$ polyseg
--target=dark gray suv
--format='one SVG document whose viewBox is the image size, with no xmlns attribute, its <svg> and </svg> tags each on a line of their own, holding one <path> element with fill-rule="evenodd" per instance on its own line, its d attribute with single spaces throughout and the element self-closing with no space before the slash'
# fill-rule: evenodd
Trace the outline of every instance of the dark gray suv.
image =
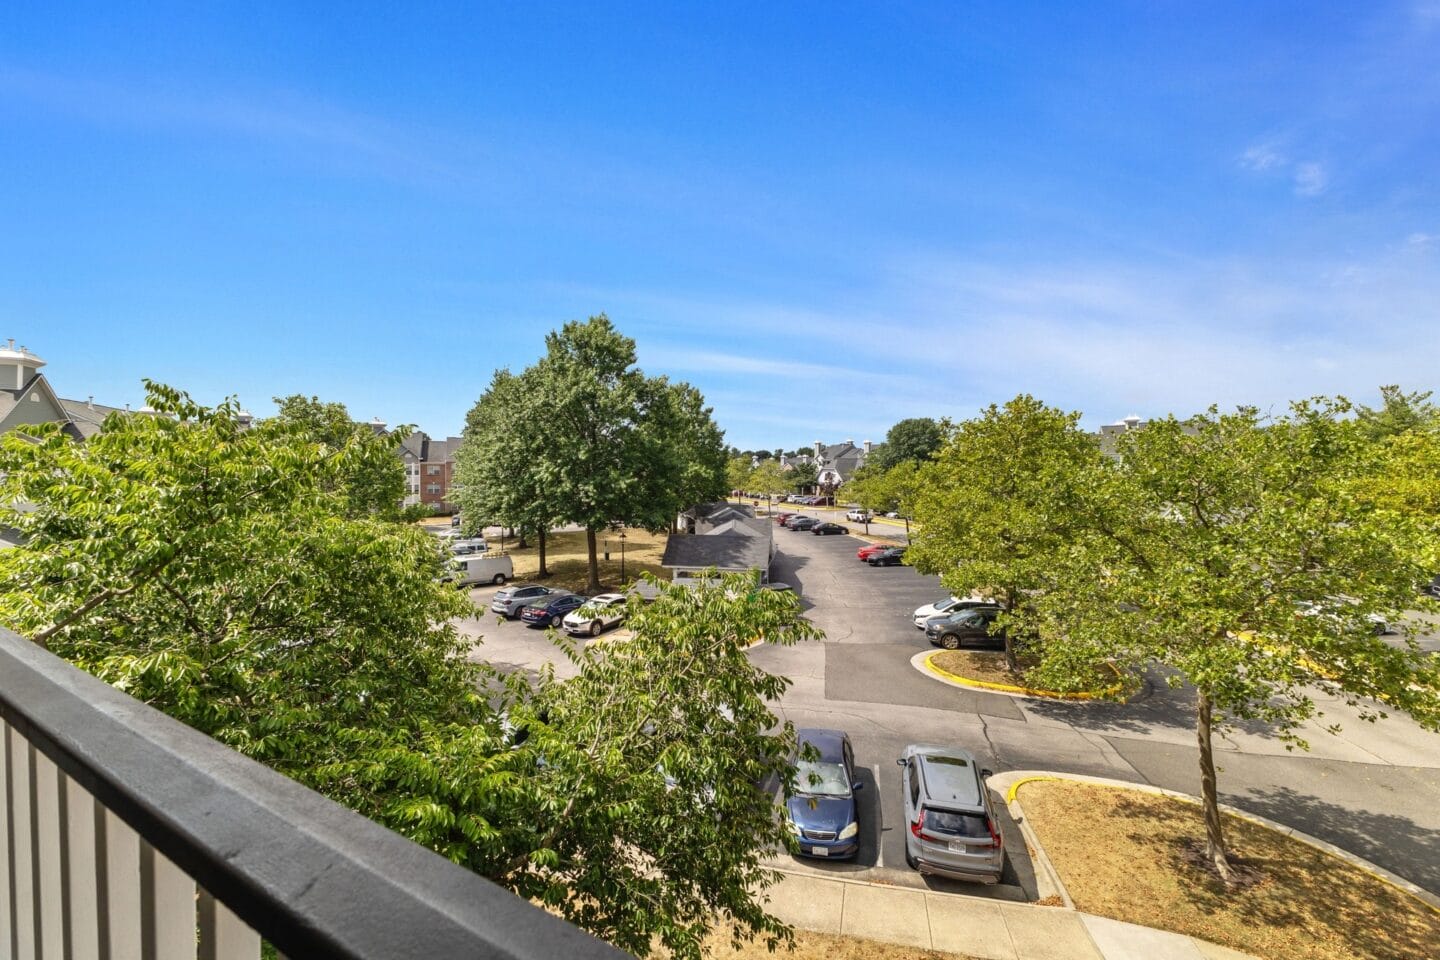
<svg viewBox="0 0 1440 960">
<path fill-rule="evenodd" d="M 959 747 L 909 745 L 897 762 L 901 769 L 901 783 L 907 826 L 904 834 L 906 863 L 918 871 L 961 880 L 990 884 L 998 882 L 1003 872 L 1004 852 L 1000 830 L 984 780 L 991 772 L 979 768 L 972 753 Z"/>
</svg>

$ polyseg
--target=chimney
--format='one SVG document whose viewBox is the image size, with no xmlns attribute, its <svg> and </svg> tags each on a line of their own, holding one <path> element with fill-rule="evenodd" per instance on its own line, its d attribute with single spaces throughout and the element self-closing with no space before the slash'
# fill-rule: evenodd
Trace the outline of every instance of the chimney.
<svg viewBox="0 0 1440 960">
<path fill-rule="evenodd" d="M 823 444 L 819 439 L 814 442 L 814 448 L 815 456 L 818 460 L 822 456 Z"/>
<path fill-rule="evenodd" d="M 1141 418 L 1135 414 L 1131 414 L 1122 419 L 1128 429 L 1135 429 L 1141 422 Z"/>
<path fill-rule="evenodd" d="M 868 440 L 863 441 L 863 448 L 866 455 L 871 454 L 872 450 L 872 441 Z"/>
<path fill-rule="evenodd" d="M 89 395 L 87 399 L 87 407 L 92 410 L 94 409 L 94 404 L 93 395 Z"/>
</svg>

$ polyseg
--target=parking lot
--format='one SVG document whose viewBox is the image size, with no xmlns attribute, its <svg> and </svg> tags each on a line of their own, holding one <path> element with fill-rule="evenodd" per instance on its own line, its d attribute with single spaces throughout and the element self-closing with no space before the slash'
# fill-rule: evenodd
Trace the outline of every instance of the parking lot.
<svg viewBox="0 0 1440 960">
<path fill-rule="evenodd" d="M 799 727 L 836 728 L 850 734 L 863 787 L 857 799 L 862 828 L 860 853 L 853 863 L 805 861 L 802 867 L 834 874 L 863 873 L 873 880 L 1013 898 L 1033 888 L 1023 844 L 1012 824 L 1001 823 L 1008 857 L 1004 886 L 998 889 L 920 878 L 905 865 L 897 758 L 908 742 L 964 745 L 992 770 L 1043 769 L 1110 777 L 1195 793 L 1198 789 L 1192 697 L 1152 675 L 1137 698 L 1126 704 L 1080 704 L 1029 700 L 949 687 L 916 671 L 909 662 L 917 652 L 932 649 L 910 619 L 911 610 L 945 595 L 938 581 L 906 567 L 871 568 L 854 557 L 861 540 L 852 536 L 818 536 L 776 528 L 777 559 L 771 575 L 796 587 L 808 617 L 825 632 L 824 640 L 788 647 L 761 645 L 750 653 L 756 663 L 793 681 L 776 711 Z M 1320 698 L 1326 717 L 1301 729 L 1313 752 L 1288 751 L 1262 724 L 1243 724 L 1216 741 L 1222 800 L 1302 829 L 1380 864 L 1432 890 L 1440 890 L 1440 861 L 1433 855 L 1440 838 L 1440 738 L 1397 716 L 1373 725 L 1358 721 L 1353 709 L 1332 698 Z M 464 621 L 461 630 L 486 638 L 476 654 L 504 669 L 533 670 L 550 661 L 562 677 L 574 672 L 542 632 L 512 621 L 498 624 L 488 612 L 482 619 Z M 1321 724 L 1338 719 L 1344 726 L 1340 736 L 1331 736 Z M 476 601 L 488 601 L 495 587 L 473 590 Z M 1434 647 L 1434 634 L 1421 642 Z"/>
</svg>

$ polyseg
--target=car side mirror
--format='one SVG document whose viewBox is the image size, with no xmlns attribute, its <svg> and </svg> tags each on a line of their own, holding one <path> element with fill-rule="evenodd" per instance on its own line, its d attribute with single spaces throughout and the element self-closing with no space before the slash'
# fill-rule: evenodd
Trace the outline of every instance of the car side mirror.
<svg viewBox="0 0 1440 960">
<path fill-rule="evenodd" d="M 897 765 L 902 767 L 906 765 L 906 761 L 903 757 L 901 758 L 897 758 L 896 763 Z"/>
<path fill-rule="evenodd" d="M 980 772 L 982 779 L 987 779 L 993 776 L 993 771 L 986 769 L 982 768 Z"/>
<path fill-rule="evenodd" d="M 852 791 L 860 791 L 863 787 L 863 782 L 857 781 L 851 784 Z"/>
</svg>

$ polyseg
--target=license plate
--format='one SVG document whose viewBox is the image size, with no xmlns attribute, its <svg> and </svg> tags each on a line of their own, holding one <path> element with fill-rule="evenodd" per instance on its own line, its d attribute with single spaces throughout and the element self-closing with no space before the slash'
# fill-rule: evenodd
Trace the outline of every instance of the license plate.
<svg viewBox="0 0 1440 960">
<path fill-rule="evenodd" d="M 963 842 L 953 841 L 948 844 L 950 852 L 963 853 L 969 853 L 969 846 Z"/>
<path fill-rule="evenodd" d="M 828 856 L 828 849 L 823 847 L 813 847 L 812 852 L 814 856 L 824 857 Z"/>
</svg>

